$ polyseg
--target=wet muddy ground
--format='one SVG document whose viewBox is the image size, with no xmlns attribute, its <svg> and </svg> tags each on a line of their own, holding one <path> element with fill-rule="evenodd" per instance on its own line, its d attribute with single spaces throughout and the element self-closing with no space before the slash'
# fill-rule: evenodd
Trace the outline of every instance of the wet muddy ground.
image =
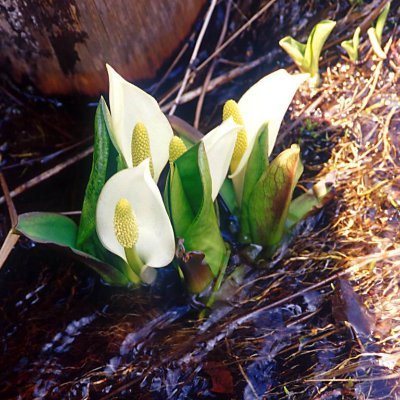
<svg viewBox="0 0 400 400">
<path fill-rule="evenodd" d="M 349 2 L 327 2 L 329 6 L 321 6 L 321 2 L 276 1 L 270 11 L 262 16 L 224 52 L 215 74 L 225 74 L 238 63 L 248 63 L 268 53 L 268 59 L 258 67 L 213 91 L 205 100 L 200 127 L 204 131 L 218 119 L 222 103 L 229 98 L 237 98 L 242 91 L 261 76 L 281 65 L 293 67 L 277 45 L 279 38 L 290 32 L 300 38 L 319 19 L 329 17 L 339 21 L 329 49 L 324 55 L 322 88 L 312 92 L 306 87 L 297 95 L 282 129 L 277 151 L 296 141 L 301 145 L 305 171 L 301 186 L 308 187 L 319 177 L 335 173 L 332 195 L 326 205 L 298 226 L 293 237 L 272 260 L 257 259 L 258 248 L 242 248 L 234 242 L 229 272 L 236 271 L 226 281 L 219 299 L 207 320 L 197 321 L 199 303 L 184 293 L 171 271 L 165 268 L 154 287 L 134 291 L 106 286 L 88 269 L 52 251 L 21 240 L 0 273 L 1 345 L 0 372 L 0 398 L 99 399 L 360 399 L 397 398 L 399 374 L 397 364 L 400 356 L 399 291 L 400 249 L 399 216 L 400 194 L 398 149 L 400 45 L 395 10 L 391 14 L 384 40 L 392 40 L 386 61 L 379 61 L 370 53 L 365 34 L 360 65 L 353 66 L 341 56 L 336 41 L 365 21 L 382 2 L 365 3 L 363 8 L 349 12 Z M 2 169 L 11 189 L 87 148 L 91 130 L 94 107 L 90 99 L 43 99 L 27 89 L 21 90 L 2 80 L 1 135 Z M 15 198 L 18 212 L 37 210 L 62 211 L 79 210 L 90 165 L 89 156 Z M 237 1 L 232 9 L 228 37 L 268 2 L 255 2 L 252 9 Z M 226 4 L 222 2 L 217 10 L 201 62 L 213 51 L 217 39 L 211 40 L 223 25 Z M 185 67 L 184 58 L 156 94 L 160 100 L 182 77 Z M 192 122 L 196 105 L 196 101 L 178 107 L 177 114 Z M 4 207 L 0 226 L 3 237 L 9 229 L 9 220 Z M 204 70 L 193 85 L 202 84 Z"/>
</svg>

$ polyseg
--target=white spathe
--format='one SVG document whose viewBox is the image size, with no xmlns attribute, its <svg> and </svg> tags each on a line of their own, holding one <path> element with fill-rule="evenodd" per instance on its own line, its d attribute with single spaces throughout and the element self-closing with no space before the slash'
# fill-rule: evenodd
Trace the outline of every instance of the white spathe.
<svg viewBox="0 0 400 400">
<path fill-rule="evenodd" d="M 150 173 L 149 159 L 145 159 L 139 166 L 122 170 L 111 177 L 103 187 L 98 200 L 96 212 L 96 227 L 99 239 L 106 249 L 126 260 L 124 249 L 118 241 L 114 229 L 114 215 L 117 202 L 123 197 L 128 200 L 136 216 L 138 227 L 138 240 L 136 244 L 136 250 L 143 263 L 148 267 L 158 268 L 166 266 L 172 261 L 175 251 L 174 233 L 159 190 Z"/>
<path fill-rule="evenodd" d="M 203 141 L 208 161 L 212 184 L 212 200 L 214 201 L 217 196 L 224 181 L 227 175 L 230 164 L 238 133 L 242 127 L 234 122 L 232 118 L 229 118 L 204 136 Z"/>
<path fill-rule="evenodd" d="M 274 147 L 278 132 L 284 116 L 298 88 L 309 76 L 309 74 L 290 74 L 283 68 L 263 77 L 245 92 L 238 102 L 239 111 L 242 117 L 247 136 L 248 145 L 244 154 L 235 172 L 231 176 L 239 205 L 241 203 L 246 166 L 254 145 L 257 134 L 259 130 L 264 123 L 268 123 L 268 149 L 270 155 Z"/>
<path fill-rule="evenodd" d="M 150 147 L 154 170 L 154 179 L 157 183 L 159 177 L 169 158 L 169 144 L 173 134 L 172 129 L 166 117 L 161 110 L 157 102 L 153 97 L 134 85 L 122 78 L 110 65 L 106 65 L 109 78 L 109 99 L 110 103 L 112 139 L 113 143 L 119 152 L 123 157 L 128 167 L 132 167 L 132 161 L 131 144 L 133 129 L 138 122 L 142 122 L 145 126 L 149 135 Z"/>
</svg>

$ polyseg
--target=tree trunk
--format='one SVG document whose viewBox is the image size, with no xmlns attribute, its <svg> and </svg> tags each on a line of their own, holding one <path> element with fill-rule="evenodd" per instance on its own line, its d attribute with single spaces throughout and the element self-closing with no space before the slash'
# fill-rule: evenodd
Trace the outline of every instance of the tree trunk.
<svg viewBox="0 0 400 400">
<path fill-rule="evenodd" d="M 170 0 L 166 1 L 154 0 L 42 0 L 5 0 L 0 7 L 0 66 L 8 71 L 9 75 L 20 83 L 26 78 L 45 94 L 66 94 L 76 92 L 93 95 L 106 91 L 108 86 L 104 63 L 109 63 L 121 74 L 128 79 L 133 80 L 152 78 L 160 67 L 176 50 L 191 28 L 206 0 Z"/>
</svg>

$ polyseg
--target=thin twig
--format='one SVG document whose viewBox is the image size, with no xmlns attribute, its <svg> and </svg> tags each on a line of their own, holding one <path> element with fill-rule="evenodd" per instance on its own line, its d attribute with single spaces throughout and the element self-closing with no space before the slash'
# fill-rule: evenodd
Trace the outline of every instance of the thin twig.
<svg viewBox="0 0 400 400">
<path fill-rule="evenodd" d="M 255 388 L 253 384 L 245 372 L 239 361 L 238 364 L 237 364 L 240 371 L 240 372 L 247 383 L 252 392 L 254 396 L 254 399 L 259 400 L 259 397 Z"/>
<path fill-rule="evenodd" d="M 66 153 L 80 146 L 85 143 L 93 140 L 93 134 L 84 139 L 71 145 L 65 147 L 52 153 L 42 156 L 26 160 L 21 160 L 21 162 L 14 164 L 7 165 L 1 168 L 1 171 L 3 171 L 22 167 L 31 166 L 37 163 L 42 165 L 49 162 Z"/>
<path fill-rule="evenodd" d="M 199 33 L 194 49 L 184 76 L 182 84 L 174 101 L 173 105 L 170 110 L 169 115 L 173 115 L 179 102 L 182 95 L 185 89 L 190 76 L 193 65 L 196 59 L 202 42 L 213 12 L 217 3 L 217 0 L 212 0 L 206 15 L 201 29 Z"/>
<path fill-rule="evenodd" d="M 0 183 L 4 196 L 5 201 L 7 206 L 11 224 L 12 227 L 15 227 L 18 219 L 16 209 L 11 196 L 9 190 L 8 186 L 3 174 L 1 172 L 0 175 Z"/>
<path fill-rule="evenodd" d="M 81 160 L 89 155 L 93 152 L 93 145 L 85 150 L 73 157 L 59 164 L 24 183 L 17 187 L 17 188 L 10 192 L 10 196 L 13 198 L 18 195 L 33 187 L 47 179 L 55 175 L 67 167 Z M 6 201 L 4 196 L 0 198 L 0 204 L 2 204 Z"/>
<path fill-rule="evenodd" d="M 262 307 L 256 309 L 250 312 L 243 316 L 239 317 L 232 322 L 239 325 L 240 325 L 254 317 L 258 314 L 277 307 L 287 303 L 295 298 L 302 296 L 306 293 L 310 291 L 314 290 L 331 282 L 349 273 L 347 270 L 341 272 L 331 276 L 321 281 L 311 285 L 308 287 L 293 294 Z"/>
<path fill-rule="evenodd" d="M 244 24 L 231 36 L 227 40 L 224 44 L 217 49 L 201 64 L 196 69 L 196 71 L 200 71 L 202 69 L 228 46 L 243 32 L 254 22 L 272 6 L 277 0 L 271 0 L 265 5 L 256 13 Z"/>
<path fill-rule="evenodd" d="M 189 46 L 189 44 L 190 38 L 189 41 L 184 44 L 176 57 L 167 70 L 163 76 L 157 83 L 152 92 L 153 96 L 156 93 L 168 77 L 177 64 L 180 60 L 186 51 Z"/>
<path fill-rule="evenodd" d="M 19 235 L 14 233 L 13 230 L 10 230 L 5 239 L 0 250 L 0 269 L 1 269 L 8 258 L 9 255 L 18 241 L 20 237 Z"/>
<path fill-rule="evenodd" d="M 264 14 L 277 0 L 271 0 L 255 14 L 245 23 L 231 36 L 227 40 L 224 44 L 217 49 L 206 59 L 197 67 L 195 71 L 191 72 L 189 75 L 188 80 L 194 78 L 197 72 L 199 72 L 207 65 L 227 47 L 243 32 L 254 22 Z M 165 101 L 177 91 L 179 87 L 178 83 L 160 102 L 160 104 L 165 103 Z"/>
<path fill-rule="evenodd" d="M 22 101 L 15 95 L 8 90 L 5 86 L 1 86 L 1 91 L 6 94 L 9 98 L 18 104 L 21 105 L 35 116 L 39 120 L 45 125 L 49 127 L 50 129 L 58 132 L 65 138 L 69 140 L 74 140 L 73 136 L 66 130 L 62 129 L 59 124 L 54 124 L 50 122 L 48 118 L 45 117 L 43 113 L 37 112 L 35 108 L 28 103 Z"/>
<path fill-rule="evenodd" d="M 0 269 L 1 269 L 15 245 L 18 241 L 20 236 L 14 233 L 13 230 L 17 224 L 18 220 L 17 213 L 9 191 L 7 183 L 2 173 L 0 173 L 0 182 L 1 186 L 7 206 L 11 224 L 11 228 L 4 241 L 2 246 L 0 250 Z"/>
<path fill-rule="evenodd" d="M 198 130 L 201 114 L 202 108 L 204 100 L 207 90 L 207 88 L 210 82 L 215 68 L 218 62 L 218 58 L 215 58 L 212 63 L 207 73 L 202 89 L 201 94 L 200 94 L 196 108 L 194 122 L 194 127 Z M 220 36 L 217 43 L 216 48 L 217 50 L 221 46 L 224 39 L 226 35 L 229 19 L 232 4 L 232 0 L 228 0 L 226 8 L 225 16 Z"/>
<path fill-rule="evenodd" d="M 207 88 L 206 93 L 207 93 L 228 82 L 234 79 L 255 68 L 268 59 L 269 55 L 265 55 L 249 63 L 231 70 L 227 73 L 223 75 L 217 77 L 211 80 Z M 196 98 L 201 94 L 202 90 L 202 86 L 188 92 L 183 95 L 180 100 L 180 105 L 191 101 Z M 174 102 L 170 102 L 161 107 L 162 111 L 165 112 L 169 110 L 173 106 Z"/>
</svg>

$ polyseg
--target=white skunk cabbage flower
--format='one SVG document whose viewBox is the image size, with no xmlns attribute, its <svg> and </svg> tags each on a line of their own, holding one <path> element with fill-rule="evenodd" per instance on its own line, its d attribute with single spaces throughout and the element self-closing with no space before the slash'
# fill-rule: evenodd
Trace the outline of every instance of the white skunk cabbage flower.
<svg viewBox="0 0 400 400">
<path fill-rule="evenodd" d="M 168 160 L 168 153 L 169 143 L 173 136 L 173 132 L 169 122 L 161 110 L 157 102 L 153 97 L 134 85 L 122 78 L 111 66 L 107 65 L 107 69 L 109 78 L 109 95 L 111 118 L 111 138 L 114 145 L 122 156 L 128 168 L 138 166 L 145 158 L 150 158 L 150 168 L 153 178 L 157 182 L 160 175 Z M 143 148 L 147 145 L 149 148 L 147 153 L 143 153 Z M 139 142 L 141 150 L 136 150 Z"/>
<path fill-rule="evenodd" d="M 229 118 L 205 135 L 202 140 L 204 144 L 205 150 L 207 156 L 210 172 L 212 184 L 212 199 L 215 200 L 227 175 L 237 139 L 238 134 L 242 127 L 234 122 L 233 118 Z"/>
<path fill-rule="evenodd" d="M 174 233 L 159 190 L 151 175 L 149 165 L 149 159 L 145 159 L 138 167 L 124 169 L 111 177 L 104 186 L 99 197 L 96 210 L 96 226 L 99 239 L 105 248 L 122 258 L 127 262 L 137 276 L 149 276 L 148 267 L 157 268 L 166 266 L 172 261 L 175 251 Z"/>
<path fill-rule="evenodd" d="M 270 155 L 273 149 L 280 126 L 284 116 L 298 88 L 309 76 L 309 74 L 298 74 L 294 75 L 290 74 L 284 69 L 280 69 L 262 78 L 246 91 L 237 103 L 231 99 L 224 105 L 223 120 L 232 117 L 237 124 L 244 126 L 238 134 L 238 138 L 235 147 L 230 168 L 231 175 L 238 203 L 241 204 L 246 166 L 251 153 L 259 130 L 263 124 L 268 123 L 268 150 Z"/>
</svg>

